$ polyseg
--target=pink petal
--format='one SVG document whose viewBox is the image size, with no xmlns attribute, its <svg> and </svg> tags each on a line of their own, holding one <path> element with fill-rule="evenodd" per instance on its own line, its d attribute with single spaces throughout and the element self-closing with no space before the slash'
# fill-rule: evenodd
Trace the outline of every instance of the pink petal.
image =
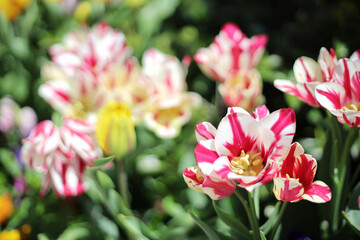
<svg viewBox="0 0 360 240">
<path fill-rule="evenodd" d="M 352 127 L 359 126 L 360 126 L 360 112 L 358 111 L 349 110 L 345 110 L 342 116 L 344 120 L 346 123 L 347 124 Z"/>
<path fill-rule="evenodd" d="M 224 181 L 211 178 L 212 177 L 206 177 L 202 185 L 204 193 L 206 193 L 211 199 L 216 200 L 220 199 L 225 198 L 233 194 L 236 189 L 236 185 L 235 181 L 231 180 Z"/>
<path fill-rule="evenodd" d="M 296 179 L 292 178 L 288 179 L 288 178 L 275 177 L 274 180 L 274 186 L 273 190 L 275 197 L 279 200 L 284 201 L 295 202 L 301 200 L 301 196 L 304 192 L 304 189 L 301 183 Z"/>
<path fill-rule="evenodd" d="M 337 61 L 337 58 L 332 48 L 330 51 L 331 51 L 331 54 L 328 52 L 326 48 L 322 47 L 319 54 L 318 61 L 320 65 L 323 74 L 324 80 L 324 82 L 329 82 L 332 78 L 334 74 L 335 70 L 335 65 Z"/>
<path fill-rule="evenodd" d="M 196 137 L 198 142 L 200 142 L 202 140 L 214 139 L 217 131 L 215 127 L 210 123 L 206 122 L 202 122 L 196 126 Z"/>
<path fill-rule="evenodd" d="M 215 143 L 216 149 L 219 154 L 234 157 L 239 156 L 242 150 L 249 152 L 253 149 L 257 147 L 257 137 L 260 136 L 260 126 L 256 120 L 249 115 L 244 114 L 240 113 L 230 113 L 223 118 L 219 124 L 217 134 L 215 138 Z"/>
<path fill-rule="evenodd" d="M 215 144 L 214 140 L 210 140 L 202 141 L 196 146 L 194 151 L 196 160 L 199 167 L 204 174 L 209 175 L 213 170 L 213 164 L 218 157 L 219 159 L 219 156 L 215 149 Z"/>
<path fill-rule="evenodd" d="M 294 74 L 296 79 L 298 83 L 311 82 L 317 81 L 318 82 L 323 82 L 322 78 L 321 71 L 319 64 L 314 60 L 310 58 L 306 57 L 299 57 L 295 62 L 293 68 Z"/>
<path fill-rule="evenodd" d="M 317 100 L 322 106 L 330 111 L 333 111 L 337 109 L 341 109 L 344 105 L 345 97 L 345 90 L 340 84 L 332 82 L 327 82 L 329 83 L 323 83 L 317 86 L 315 91 L 315 95 Z"/>
<path fill-rule="evenodd" d="M 327 202 L 331 200 L 331 191 L 330 189 L 324 182 L 320 181 L 315 181 L 312 185 L 310 189 L 305 192 L 302 196 L 302 198 L 312 202 L 318 203 L 322 203 Z"/>
<path fill-rule="evenodd" d="M 270 114 L 268 108 L 264 105 L 260 105 L 262 106 L 257 107 L 253 113 L 251 115 L 258 121 L 264 118 Z"/>
</svg>

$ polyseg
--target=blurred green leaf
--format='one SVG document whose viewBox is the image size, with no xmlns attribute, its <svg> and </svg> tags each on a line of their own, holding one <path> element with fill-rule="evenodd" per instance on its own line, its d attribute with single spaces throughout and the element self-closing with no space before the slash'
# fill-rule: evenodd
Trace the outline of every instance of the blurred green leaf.
<svg viewBox="0 0 360 240">
<path fill-rule="evenodd" d="M 132 212 L 126 207 L 124 202 L 122 198 L 118 192 L 114 189 L 110 189 L 108 195 L 108 201 L 109 205 L 115 213 L 119 213 L 119 212 L 125 215 L 132 215 Z"/>
<path fill-rule="evenodd" d="M 94 160 L 94 162 L 95 166 L 90 168 L 92 170 L 97 170 L 101 168 L 106 166 L 109 163 L 115 159 L 115 157 L 114 156 L 111 156 L 107 157 Z"/>
<path fill-rule="evenodd" d="M 25 14 L 22 15 L 19 20 L 20 36 L 25 37 L 29 37 L 30 33 L 33 29 L 34 25 L 39 17 L 40 14 L 37 1 L 32 1 L 32 2 L 26 9 Z"/>
<path fill-rule="evenodd" d="M 19 103 L 22 103 L 27 98 L 29 93 L 28 89 L 29 85 L 28 79 L 23 75 L 13 72 L 9 72 L 1 79 L 0 86 L 0 94 L 3 95 L 11 95 L 14 100 Z"/>
<path fill-rule="evenodd" d="M 240 221 L 235 217 L 229 214 L 216 205 L 215 201 L 213 201 L 213 206 L 219 218 L 233 230 L 237 232 L 239 234 L 245 239 L 249 239 L 251 238 L 251 234 L 249 233 L 249 229 Z"/>
<path fill-rule="evenodd" d="M 0 161 L 4 167 L 6 172 L 10 174 L 13 177 L 19 177 L 21 174 L 21 167 L 20 165 L 17 161 L 15 157 L 13 152 L 8 149 L 5 148 L 1 148 L 0 151 Z"/>
<path fill-rule="evenodd" d="M 11 39 L 11 41 L 7 44 L 9 44 L 9 48 L 14 55 L 15 56 L 20 59 L 23 60 L 24 60 L 30 56 L 30 48 L 28 39 L 20 37 L 15 37 Z"/>
<path fill-rule="evenodd" d="M 138 14 L 137 17 L 140 35 L 142 35 L 147 38 L 156 32 L 161 26 L 162 21 L 163 21 L 174 13 L 180 2 L 179 0 L 153 0 L 148 4 L 143 7 Z"/>
<path fill-rule="evenodd" d="M 87 227 L 85 223 L 75 223 L 77 224 L 72 224 L 59 236 L 58 240 L 80 239 L 84 238 L 85 239 L 89 239 L 90 235 L 90 232 Z"/>
<path fill-rule="evenodd" d="M 212 228 L 189 211 L 188 212 L 193 219 L 196 223 L 204 232 L 208 237 L 211 240 L 220 240 L 220 239 L 216 233 L 212 230 Z"/>
<path fill-rule="evenodd" d="M 360 210 L 351 210 L 345 213 L 343 210 L 342 213 L 348 225 L 356 232 L 359 237 L 360 235 Z"/>
<path fill-rule="evenodd" d="M 50 240 L 49 237 L 48 237 L 43 233 L 39 233 L 41 234 L 37 234 L 37 239 L 40 240 Z"/>
<path fill-rule="evenodd" d="M 101 187 L 105 190 L 107 190 L 115 188 L 115 185 L 110 177 L 105 173 L 99 170 L 97 171 L 96 172 L 96 177 Z"/>
</svg>

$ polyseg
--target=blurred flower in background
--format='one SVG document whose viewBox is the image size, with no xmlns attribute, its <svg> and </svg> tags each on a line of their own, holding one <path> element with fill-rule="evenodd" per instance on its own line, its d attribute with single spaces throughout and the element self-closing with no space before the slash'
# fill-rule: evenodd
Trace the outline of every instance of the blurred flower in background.
<svg viewBox="0 0 360 240">
<path fill-rule="evenodd" d="M 145 125 L 156 133 L 159 137 L 166 138 L 171 138 L 177 136 L 180 132 L 182 126 L 190 120 L 192 110 L 200 106 L 201 98 L 197 93 L 186 91 L 187 87 L 186 82 L 187 69 L 190 62 L 190 58 L 184 57 L 182 64 L 175 56 L 167 55 L 156 49 L 149 49 L 143 54 L 142 65 L 142 72 L 146 87 L 148 87 L 148 98 L 144 100 L 143 111 L 143 118 Z"/>
<path fill-rule="evenodd" d="M 30 107 L 26 107 L 20 108 L 18 104 L 12 100 L 12 98 L 8 96 L 4 96 L 0 101 L 0 131 L 5 134 L 12 130 L 17 129 L 19 132 L 20 138 L 28 136 L 32 128 L 36 125 L 37 121 L 37 116 L 34 110 Z"/>
<path fill-rule="evenodd" d="M 18 15 L 20 15 L 23 10 L 28 6 L 31 1 L 32 0 L 0 0 L 0 12 L 4 13 L 9 20 L 11 21 L 15 19 Z"/>
<path fill-rule="evenodd" d="M 0 225 L 2 224 L 13 214 L 14 208 L 12 200 L 12 198 L 9 193 L 4 193 L 0 195 Z"/>
<path fill-rule="evenodd" d="M 131 112 L 129 108 L 124 104 L 116 101 L 109 101 L 106 105 L 101 108 L 98 112 L 96 127 L 96 134 L 99 145 L 106 155 L 115 155 L 116 159 L 121 159 L 126 153 L 135 148 L 136 144 L 136 135 L 135 131 L 134 124 L 131 118 Z"/>
<path fill-rule="evenodd" d="M 211 79 L 220 82 L 218 87 L 220 93 L 224 99 L 226 105 L 230 107 L 234 106 L 238 106 L 250 111 L 260 104 L 263 99 L 262 94 L 262 82 L 261 77 L 256 68 L 257 65 L 262 56 L 268 40 L 266 35 L 256 35 L 249 39 L 234 23 L 227 23 L 222 28 L 218 36 L 216 36 L 214 42 L 207 48 L 202 48 L 198 50 L 194 57 L 203 73 Z"/>
<path fill-rule="evenodd" d="M 42 194 L 45 194 L 51 184 L 57 195 L 62 197 L 77 196 L 83 193 L 86 188 L 84 184 L 83 176 L 86 166 L 93 166 L 93 161 L 101 156 L 101 151 L 97 146 L 94 134 L 94 127 L 90 124 L 83 121 L 71 119 L 64 119 L 62 127 L 58 128 L 50 121 L 41 121 L 33 130 L 28 138 L 23 140 L 23 146 L 21 150 L 21 154 L 24 161 L 29 167 L 35 170 L 46 174 L 43 184 Z"/>
</svg>

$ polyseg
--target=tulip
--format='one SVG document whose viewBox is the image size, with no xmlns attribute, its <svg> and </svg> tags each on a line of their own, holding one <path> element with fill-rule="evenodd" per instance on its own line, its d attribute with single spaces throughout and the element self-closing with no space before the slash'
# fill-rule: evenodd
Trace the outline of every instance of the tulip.
<svg viewBox="0 0 360 240">
<path fill-rule="evenodd" d="M 110 101 L 98 111 L 97 117 L 96 130 L 96 134 L 98 141 L 99 145 L 106 154 L 110 155 L 114 155 L 118 158 L 122 158 L 128 152 L 135 148 L 136 144 L 136 135 L 135 131 L 134 124 L 131 117 L 131 113 L 129 109 L 125 104 L 114 101 Z"/>
<path fill-rule="evenodd" d="M 317 162 L 310 154 L 304 154 L 304 150 L 300 144 L 295 142 L 292 145 L 284 161 L 281 169 L 275 176 L 273 180 L 274 182 L 274 186 L 273 191 L 277 199 L 283 201 L 296 202 L 304 199 L 312 202 L 321 203 L 327 202 L 331 200 L 331 190 L 323 181 L 317 181 L 313 182 L 317 167 Z"/>
<path fill-rule="evenodd" d="M 261 58 L 267 42 L 267 35 L 256 35 L 251 38 L 247 38 L 245 34 L 233 23 L 226 23 L 222 28 L 218 36 L 216 36 L 214 42 L 207 48 L 200 48 L 193 58 L 198 64 L 203 73 L 212 79 L 221 82 L 227 81 L 235 75 L 241 70 L 249 70 L 256 67 Z"/>
<path fill-rule="evenodd" d="M 331 82 L 321 84 L 316 87 L 315 95 L 317 100 L 321 105 L 323 107 L 329 111 L 338 118 L 339 122 L 344 123 L 350 126 L 360 126 L 360 78 L 360 60 L 340 59 L 336 65 L 335 74 Z"/>
<path fill-rule="evenodd" d="M 266 106 L 261 106 L 256 109 L 254 113 L 250 114 L 243 108 L 229 108 L 228 113 L 221 121 L 217 129 L 209 123 L 205 122 L 198 124 L 196 128 L 196 135 L 198 143 L 195 149 L 195 157 L 200 170 L 204 174 L 213 178 L 224 181 L 233 179 L 239 182 L 239 186 L 244 188 L 249 191 L 272 180 L 276 172 L 279 171 L 282 161 L 290 146 L 295 130 L 295 115 L 293 109 L 280 109 L 270 114 Z"/>
</svg>

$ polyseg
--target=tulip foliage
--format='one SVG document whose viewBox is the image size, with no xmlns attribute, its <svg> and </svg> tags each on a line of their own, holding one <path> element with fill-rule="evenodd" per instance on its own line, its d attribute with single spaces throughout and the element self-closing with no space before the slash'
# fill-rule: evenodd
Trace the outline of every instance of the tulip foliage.
<svg viewBox="0 0 360 240">
<path fill-rule="evenodd" d="M 121 0 L 0 0 L 0 239 L 105 239 L 253 239 L 357 239 L 360 235 L 359 129 L 360 123 L 360 51 L 355 46 L 360 40 L 355 30 L 347 32 L 357 22 L 351 17 L 359 3 L 352 0 L 340 4 L 320 2 L 303 4 L 298 1 L 290 1 L 280 12 L 276 4 L 259 4 L 255 1 L 235 1 Z M 330 19 L 325 26 L 332 26 L 328 33 L 321 19 Z M 312 8 L 313 14 L 303 12 L 307 7 Z M 323 14 L 327 9 L 333 9 L 332 14 Z M 291 4 L 302 8 L 295 12 Z M 307 19 L 311 24 L 303 27 Z"/>
</svg>

